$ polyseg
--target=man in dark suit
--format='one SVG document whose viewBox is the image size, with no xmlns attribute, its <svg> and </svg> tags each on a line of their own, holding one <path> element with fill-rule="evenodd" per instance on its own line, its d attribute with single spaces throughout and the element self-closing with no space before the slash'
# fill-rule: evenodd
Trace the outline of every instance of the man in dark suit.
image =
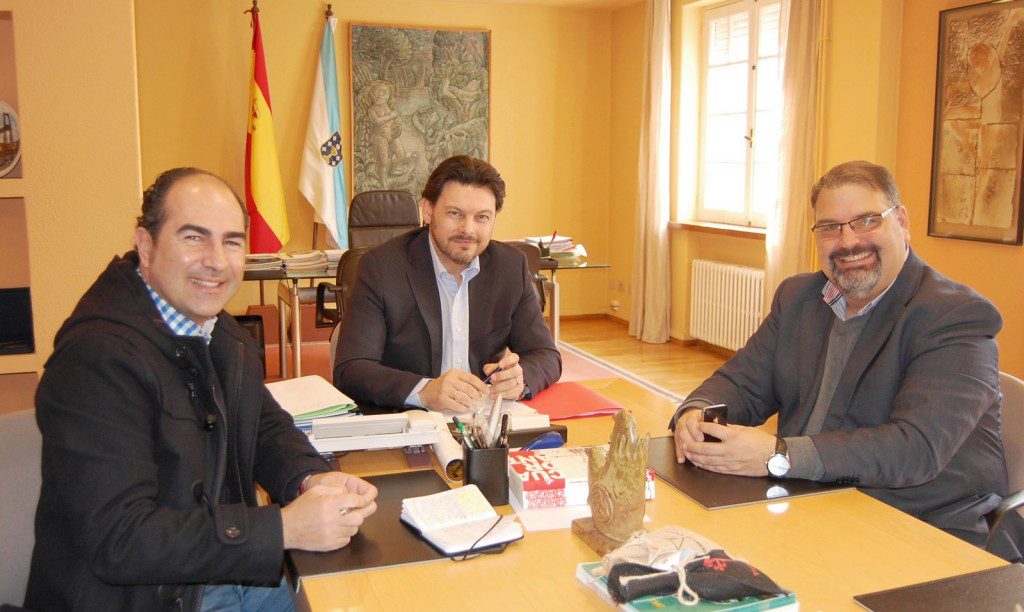
<svg viewBox="0 0 1024 612">
<path fill-rule="evenodd" d="M 783 282 L 775 294 L 770 314 L 745 346 L 687 398 L 669 424 L 675 433 L 677 458 L 717 472 L 855 483 L 866 493 L 977 545 L 984 545 L 989 532 L 984 515 L 995 508 L 1008 490 L 1001 436 L 996 335 L 1003 321 L 993 305 L 970 288 L 944 277 L 919 259 L 909 247 L 909 220 L 889 170 L 866 162 L 847 162 L 828 171 L 813 188 L 814 234 L 822 272 L 798 275 Z M 718 403 L 727 404 L 729 426 L 701 422 L 701 408 Z M 1020 556 L 1005 532 L 993 550 L 1009 558 Z M 753 427 L 778 412 L 778 437 Z M 705 441 L 706 434 L 723 440 L 719 443 Z"/>
<path fill-rule="evenodd" d="M 485 161 L 457 155 L 442 162 L 432 173 L 423 190 L 420 205 L 426 227 L 416 229 L 369 251 L 360 262 L 358 276 L 341 325 L 334 368 L 334 385 L 357 401 L 391 409 L 413 406 L 436 410 L 465 411 L 487 396 L 520 399 L 538 393 L 560 377 L 561 359 L 543 319 L 525 256 L 514 247 L 490 240 L 505 194 L 505 184 L 496 170 Z"/>
</svg>

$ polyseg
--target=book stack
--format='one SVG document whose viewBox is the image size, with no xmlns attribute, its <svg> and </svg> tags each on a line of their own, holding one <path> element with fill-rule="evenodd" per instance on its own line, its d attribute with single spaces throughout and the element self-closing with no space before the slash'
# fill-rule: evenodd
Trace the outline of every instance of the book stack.
<svg viewBox="0 0 1024 612">
<path fill-rule="evenodd" d="M 280 254 L 273 253 L 267 254 L 246 254 L 245 271 L 280 270 L 283 266 L 282 260 Z"/>
<path fill-rule="evenodd" d="M 326 269 L 328 266 L 328 257 L 324 252 L 317 250 L 315 251 L 303 251 L 287 253 L 282 256 L 284 268 L 292 271 L 307 270 Z"/>
<path fill-rule="evenodd" d="M 510 451 L 508 463 L 509 483 L 510 492 L 523 509 L 554 508 L 586 504 L 589 496 L 588 471 L 588 458 L 584 447 L 562 447 L 553 449 Z M 648 467 L 645 478 L 645 499 L 654 499 L 653 473 Z"/>
</svg>

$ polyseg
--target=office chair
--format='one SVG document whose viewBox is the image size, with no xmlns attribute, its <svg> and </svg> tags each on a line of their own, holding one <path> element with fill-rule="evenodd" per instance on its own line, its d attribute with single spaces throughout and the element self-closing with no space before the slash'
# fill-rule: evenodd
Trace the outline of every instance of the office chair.
<svg viewBox="0 0 1024 612">
<path fill-rule="evenodd" d="M 336 275 L 335 284 L 323 282 L 318 284 L 316 291 L 315 325 L 319 328 L 335 327 L 340 324 L 343 317 L 345 304 L 355 282 L 359 263 L 362 257 L 371 248 L 366 246 L 347 250 L 342 256 L 339 262 Z M 330 302 L 335 303 L 333 308 L 326 306 Z M 327 291 L 331 294 L 331 298 L 327 299 Z"/>
<path fill-rule="evenodd" d="M 264 376 L 266 376 L 266 354 L 263 316 L 258 315 L 233 315 L 234 319 L 253 336 L 259 346 L 259 355 L 262 365 L 263 363 Z"/>
<path fill-rule="evenodd" d="M 1009 494 L 989 516 L 990 528 L 989 544 L 992 544 L 992 537 L 997 531 L 1000 524 L 1008 513 L 1016 511 L 1024 505 L 1024 436 L 1020 433 L 1024 431 L 1024 381 L 1000 371 L 1000 388 L 1003 395 L 1001 417 L 1004 458 L 1007 470 Z"/>
<path fill-rule="evenodd" d="M 544 285 L 547 279 L 540 271 L 541 270 L 542 260 L 540 248 L 536 244 L 524 241 L 506 241 L 506 243 L 522 251 L 526 256 L 529 269 L 534 281 L 534 288 L 537 295 L 542 314 L 546 306 L 546 297 Z"/>
<path fill-rule="evenodd" d="M 41 452 L 42 438 L 35 419 L 35 409 L 30 409 L 0 415 L 0 492 L 0 543 L 0 604 L 22 605 L 25 596 L 34 541 L 34 521 L 41 483 Z"/>
<path fill-rule="evenodd" d="M 420 227 L 421 223 L 417 199 L 409 192 L 397 190 L 366 191 L 358 194 L 352 200 L 349 207 L 349 249 L 353 248 L 375 246 L 410 230 Z"/>
</svg>

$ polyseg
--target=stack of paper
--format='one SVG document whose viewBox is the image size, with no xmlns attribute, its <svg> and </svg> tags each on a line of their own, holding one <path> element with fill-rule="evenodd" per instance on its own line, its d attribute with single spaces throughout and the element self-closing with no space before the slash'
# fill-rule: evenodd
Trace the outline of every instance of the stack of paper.
<svg viewBox="0 0 1024 612">
<path fill-rule="evenodd" d="M 246 254 L 245 271 L 272 270 L 280 270 L 283 266 L 282 260 L 280 254 L 274 253 L 267 254 Z"/>
<path fill-rule="evenodd" d="M 346 251 L 348 249 L 331 249 L 323 251 L 327 258 L 329 265 L 333 267 L 337 266 L 342 256 Z"/>
<path fill-rule="evenodd" d="M 575 263 L 583 260 L 587 258 L 587 252 L 582 244 L 577 244 L 568 250 L 562 251 L 551 251 L 551 257 L 563 263 Z"/>
<path fill-rule="evenodd" d="M 573 240 L 570 236 L 554 235 L 547 235 L 545 236 L 539 236 L 525 237 L 524 240 L 531 243 L 540 244 L 549 249 L 551 253 L 570 251 L 573 247 Z"/>
<path fill-rule="evenodd" d="M 326 254 L 319 250 L 315 251 L 307 251 L 293 252 L 284 254 L 282 258 L 285 269 L 290 270 L 304 270 L 324 268 L 328 267 L 328 258 Z"/>
<path fill-rule="evenodd" d="M 266 384 L 268 389 L 284 410 L 292 416 L 297 427 L 308 433 L 312 431 L 312 424 L 314 420 L 330 417 L 349 415 L 356 409 L 355 403 L 322 377 L 313 375 Z"/>
</svg>

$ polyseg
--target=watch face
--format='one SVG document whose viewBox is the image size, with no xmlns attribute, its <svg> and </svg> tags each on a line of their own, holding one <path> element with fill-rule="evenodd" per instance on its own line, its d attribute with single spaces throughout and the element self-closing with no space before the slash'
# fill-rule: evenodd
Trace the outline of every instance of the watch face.
<svg viewBox="0 0 1024 612">
<path fill-rule="evenodd" d="M 767 463 L 767 469 L 771 475 L 779 477 L 784 476 L 790 468 L 790 461 L 785 455 L 775 454 L 770 457 Z"/>
</svg>

